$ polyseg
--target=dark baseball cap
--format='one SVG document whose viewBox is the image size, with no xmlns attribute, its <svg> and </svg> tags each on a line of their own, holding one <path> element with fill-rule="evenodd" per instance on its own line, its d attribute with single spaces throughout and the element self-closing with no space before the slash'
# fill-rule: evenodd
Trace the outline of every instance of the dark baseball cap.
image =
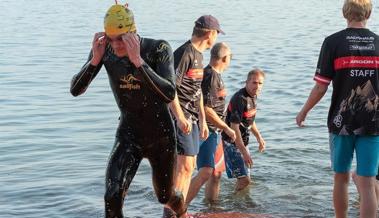
<svg viewBox="0 0 379 218">
<path fill-rule="evenodd" d="M 195 21 L 195 27 L 207 29 L 216 30 L 220 33 L 223 34 L 225 34 L 224 31 L 221 30 L 220 25 L 217 19 L 211 15 L 204 15 L 200 17 Z"/>
</svg>

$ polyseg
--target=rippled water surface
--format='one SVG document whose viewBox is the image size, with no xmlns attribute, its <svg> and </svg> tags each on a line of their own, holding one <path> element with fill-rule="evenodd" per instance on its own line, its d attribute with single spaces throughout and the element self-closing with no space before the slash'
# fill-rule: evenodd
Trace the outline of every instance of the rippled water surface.
<svg viewBox="0 0 379 218">
<path fill-rule="evenodd" d="M 103 15 L 113 1 L 83 0 L 48 1 L 44 0 L 0 0 L 0 25 L 2 30 L 0 38 L 0 217 L 23 217 L 32 218 L 49 217 L 66 218 L 103 217 L 104 174 L 108 156 L 112 147 L 118 120 L 118 111 L 108 84 L 104 69 L 93 82 L 85 95 L 75 98 L 69 94 L 70 79 L 78 71 L 87 58 L 94 32 L 101 31 Z M 211 207 L 203 202 L 203 190 L 189 208 L 189 212 L 232 211 L 271 214 L 275 217 L 333 217 L 331 198 L 332 176 L 329 166 L 326 119 L 330 97 L 330 92 L 309 115 L 306 128 L 300 129 L 295 126 L 294 119 L 314 83 L 312 79 L 320 47 L 324 37 L 345 27 L 345 21 L 340 13 L 343 0 L 291 0 L 185 1 L 181 0 L 151 1 L 129 0 L 130 7 L 134 10 L 139 32 L 144 37 L 162 38 L 168 40 L 174 49 L 189 39 L 194 20 L 202 14 L 212 14 L 220 20 L 223 29 L 227 34 L 219 37 L 219 41 L 226 41 L 232 47 L 233 57 L 232 64 L 223 76 L 230 95 L 241 87 L 248 71 L 254 67 L 260 67 L 267 72 L 266 82 L 260 99 L 256 122 L 267 143 L 267 152 L 258 155 L 256 141 L 251 140 L 250 148 L 256 164 L 252 174 L 254 184 L 245 193 L 233 194 L 233 181 L 223 177 L 220 201 Z M 157 202 L 151 185 L 149 164 L 144 160 L 130 188 L 124 208 L 126 217 L 160 217 L 162 207 Z M 374 12 L 368 27 L 379 33 L 379 12 L 378 1 L 374 1 Z M 356 203 L 358 195 L 351 184 L 351 205 Z M 351 206 L 350 216 L 357 217 L 357 207 Z M 209 53 L 205 52 L 205 64 L 209 59 Z"/>
</svg>

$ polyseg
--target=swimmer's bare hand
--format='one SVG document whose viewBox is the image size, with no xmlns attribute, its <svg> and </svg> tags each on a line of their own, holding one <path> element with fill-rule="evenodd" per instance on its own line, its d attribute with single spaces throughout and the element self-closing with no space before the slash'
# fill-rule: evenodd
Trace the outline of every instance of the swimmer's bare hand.
<svg viewBox="0 0 379 218">
<path fill-rule="evenodd" d="M 105 52 L 106 44 L 106 40 L 105 32 L 97 32 L 99 33 L 95 33 L 92 44 L 92 55 L 91 64 L 95 66 L 97 66 L 100 62 Z"/>
<path fill-rule="evenodd" d="M 236 134 L 234 130 L 227 126 L 223 131 L 230 137 L 232 143 L 233 142 L 236 140 Z"/>
<path fill-rule="evenodd" d="M 138 35 L 135 33 L 126 33 L 122 35 L 122 39 L 126 47 L 127 53 L 127 55 L 130 61 L 138 68 L 142 65 L 144 61 L 143 60 L 140 55 L 140 43 Z"/>
<path fill-rule="evenodd" d="M 297 114 L 296 119 L 296 124 L 300 127 L 304 127 L 304 122 L 307 115 L 307 114 L 302 111 L 302 110 Z"/>
</svg>

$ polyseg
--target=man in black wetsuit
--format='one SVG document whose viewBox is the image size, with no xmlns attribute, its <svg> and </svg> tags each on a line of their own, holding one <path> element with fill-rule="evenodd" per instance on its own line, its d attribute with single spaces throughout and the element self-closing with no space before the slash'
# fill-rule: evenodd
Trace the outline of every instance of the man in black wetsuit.
<svg viewBox="0 0 379 218">
<path fill-rule="evenodd" d="M 175 98 L 175 80 L 173 54 L 170 46 L 166 41 L 143 38 L 134 33 L 136 29 L 132 12 L 122 5 L 113 5 L 108 11 L 104 19 L 105 32 L 96 33 L 93 40 L 91 52 L 87 61 L 79 73 L 73 77 L 71 85 L 71 92 L 74 97 L 84 93 L 103 65 L 105 66 L 113 93 L 121 113 L 119 126 L 116 135 L 115 143 L 109 159 L 105 183 L 106 190 L 104 198 L 105 202 L 105 218 L 123 217 L 122 209 L 125 195 L 142 159 L 147 158 L 150 162 L 152 169 L 154 189 L 160 203 L 167 204 L 179 215 L 184 214 L 183 200 L 181 196 L 175 195 L 173 183 L 174 168 L 176 161 L 176 139 L 173 121 L 167 104 Z"/>
</svg>

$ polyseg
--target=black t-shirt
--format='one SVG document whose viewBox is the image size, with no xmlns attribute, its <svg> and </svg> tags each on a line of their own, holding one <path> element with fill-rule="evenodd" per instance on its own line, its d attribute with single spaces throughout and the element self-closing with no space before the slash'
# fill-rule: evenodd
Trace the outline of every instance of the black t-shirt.
<svg viewBox="0 0 379 218">
<path fill-rule="evenodd" d="M 320 52 L 317 68 L 314 78 L 315 81 L 328 85 L 332 80 L 333 90 L 331 104 L 328 117 L 328 124 L 329 132 L 340 135 L 379 135 L 379 115 L 378 107 L 379 99 L 378 92 L 379 82 L 378 78 L 379 68 L 379 36 L 367 29 L 348 28 L 330 36 L 325 39 Z"/>
<path fill-rule="evenodd" d="M 232 96 L 228 106 L 226 119 L 226 123 L 230 126 L 231 123 L 240 123 L 239 127 L 244 144 L 247 145 L 249 141 L 250 130 L 251 126 L 254 122 L 256 113 L 257 105 L 257 100 L 256 96 L 252 97 L 248 94 L 245 88 L 242 88 Z M 222 131 L 223 140 L 230 142 L 230 137 Z"/>
<path fill-rule="evenodd" d="M 201 83 L 203 79 L 203 63 L 202 65 L 203 58 L 202 53 L 195 49 L 190 41 L 188 41 L 174 51 L 174 65 L 176 76 L 176 87 L 178 99 L 182 109 L 186 118 L 194 121 L 198 121 L 199 108 L 201 93 Z"/>
<path fill-rule="evenodd" d="M 224 86 L 224 83 L 221 77 L 221 74 L 216 72 L 209 64 L 204 70 L 204 77 L 201 86 L 203 95 L 204 105 L 213 109 L 222 120 L 224 120 L 225 116 L 225 104 L 226 90 Z M 216 131 L 217 129 L 213 124 L 207 121 L 208 126 L 210 130 Z"/>
</svg>

